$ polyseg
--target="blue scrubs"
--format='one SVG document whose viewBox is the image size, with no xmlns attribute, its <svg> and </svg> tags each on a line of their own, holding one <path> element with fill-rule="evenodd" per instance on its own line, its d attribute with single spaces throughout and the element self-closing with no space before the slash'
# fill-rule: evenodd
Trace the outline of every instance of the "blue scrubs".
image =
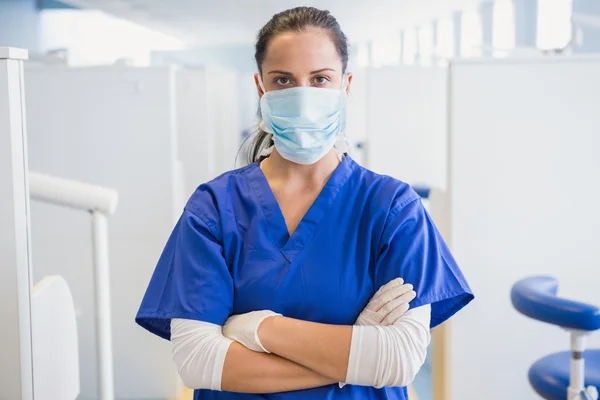
<svg viewBox="0 0 600 400">
<path fill-rule="evenodd" d="M 375 292 L 383 285 L 398 277 L 414 285 L 417 296 L 410 307 L 431 304 L 431 326 L 435 327 L 450 317 L 473 299 L 471 290 L 417 195 L 407 184 L 386 176 L 378 175 L 360 166 L 347 156 L 337 168 L 293 234 L 289 235 L 281 210 L 258 163 L 225 174 L 199 187 L 189 200 L 160 258 L 136 318 L 141 326 L 165 339 L 170 339 L 170 319 L 175 318 L 193 319 L 223 325 L 229 316 L 257 310 L 271 310 L 292 318 L 329 324 L 352 325 Z M 266 395 L 240 394 L 202 390 L 195 392 L 194 399 L 407 399 L 406 389 L 331 385 L 322 388 Z"/>
</svg>

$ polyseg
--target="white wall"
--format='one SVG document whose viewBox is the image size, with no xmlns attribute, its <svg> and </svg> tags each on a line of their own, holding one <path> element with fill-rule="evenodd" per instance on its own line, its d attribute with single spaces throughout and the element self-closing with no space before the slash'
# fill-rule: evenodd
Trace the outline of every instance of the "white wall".
<svg viewBox="0 0 600 400">
<path fill-rule="evenodd" d="M 113 188 L 119 191 L 119 204 L 116 214 L 109 219 L 110 272 L 114 355 L 115 390 L 117 398 L 139 399 L 175 397 L 177 380 L 168 343 L 146 332 L 134 323 L 134 318 L 159 256 L 182 207 L 174 191 L 176 150 L 174 103 L 174 74 L 168 69 L 112 68 L 80 69 L 43 68 L 26 70 L 26 87 L 30 166 L 33 170 Z M 79 331 L 82 399 L 96 398 L 97 389 L 90 215 L 48 205 L 32 203 L 32 219 L 34 282 L 48 274 L 60 274 L 67 280 L 80 313 L 78 324 Z"/>
<path fill-rule="evenodd" d="M 451 337 L 451 371 L 452 399 L 469 399 L 473 398 L 534 400 L 539 398 L 528 385 L 527 372 L 530 365 L 539 358 L 552 352 L 569 348 L 569 336 L 559 328 L 526 318 L 513 309 L 509 295 L 511 286 L 520 278 L 537 274 L 548 274 L 556 276 L 561 284 L 560 295 L 600 305 L 597 252 L 600 222 L 599 156 L 600 96 L 600 59 L 565 59 L 488 61 L 454 64 L 451 68 L 451 149 L 450 172 L 452 249 L 476 296 L 475 301 L 453 319 Z M 591 339 L 591 345 L 600 345 L 600 336 Z"/>
<path fill-rule="evenodd" d="M 210 101 L 209 115 L 214 119 L 214 124 L 216 131 L 211 133 L 216 136 L 216 155 L 217 175 L 231 170 L 236 167 L 236 158 L 241 145 L 242 126 L 240 116 L 241 112 L 239 102 L 239 77 L 233 70 L 217 69 L 213 70 L 209 69 L 208 80 L 208 94 Z"/>
<path fill-rule="evenodd" d="M 259 101 L 258 94 L 254 78 L 254 72 L 250 73 L 240 73 L 238 76 L 238 92 L 240 108 L 240 116 L 241 126 L 245 129 L 254 128 L 256 124 Z"/>
<path fill-rule="evenodd" d="M 368 69 L 357 69 L 351 70 L 353 77 L 347 101 L 347 119 L 346 134 L 350 150 L 351 157 L 360 164 L 364 165 L 368 164 L 365 153 L 368 140 L 367 111 L 368 100 L 367 93 Z M 361 144 L 361 148 L 356 147 Z"/>
<path fill-rule="evenodd" d="M 234 168 L 237 153 L 239 149 L 242 126 L 240 122 L 240 104 L 238 94 L 238 76 L 234 71 L 212 68 L 179 69 L 176 74 L 176 105 L 178 140 L 178 147 L 185 178 L 185 199 L 189 197 L 200 184 L 210 181 L 218 175 Z"/>
<path fill-rule="evenodd" d="M 187 199 L 201 183 L 207 182 L 216 175 L 215 147 L 216 135 L 212 134 L 215 130 L 214 119 L 209 117 L 208 110 L 210 100 L 207 93 L 206 69 L 177 70 L 176 79 L 176 104 L 179 158 L 183 164 L 185 186 L 183 190 Z"/>
<path fill-rule="evenodd" d="M 376 172 L 389 175 L 408 183 L 426 185 L 442 189 L 446 188 L 447 82 L 447 69 L 440 67 L 389 67 L 378 69 L 367 69 L 366 110 L 366 122 L 368 135 L 367 158 L 367 165 Z"/>
</svg>

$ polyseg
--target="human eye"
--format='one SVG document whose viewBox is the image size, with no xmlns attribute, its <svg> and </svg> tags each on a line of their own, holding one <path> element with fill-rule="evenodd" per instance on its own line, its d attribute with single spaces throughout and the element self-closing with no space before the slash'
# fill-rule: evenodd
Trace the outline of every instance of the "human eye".
<svg viewBox="0 0 600 400">
<path fill-rule="evenodd" d="M 277 77 L 276 79 L 275 77 L 274 83 L 281 86 L 286 86 L 290 84 L 291 82 L 291 80 L 287 77 Z"/>
<path fill-rule="evenodd" d="M 318 76 L 314 78 L 314 83 L 315 81 L 316 86 L 323 86 L 327 84 L 330 80 L 328 77 L 324 76 Z"/>
</svg>

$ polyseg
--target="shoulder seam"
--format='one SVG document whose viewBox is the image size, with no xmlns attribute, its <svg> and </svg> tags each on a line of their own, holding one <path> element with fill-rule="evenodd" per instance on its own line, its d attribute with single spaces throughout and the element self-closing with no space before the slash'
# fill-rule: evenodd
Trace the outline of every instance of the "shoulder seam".
<svg viewBox="0 0 600 400">
<path fill-rule="evenodd" d="M 386 230 L 391 219 L 395 216 L 401 211 L 408 205 L 421 198 L 417 196 L 418 197 L 411 197 L 401 203 L 397 206 L 392 208 L 386 216 L 384 226 L 378 239 L 377 245 L 377 249 L 380 249 L 383 237 Z"/>
<path fill-rule="evenodd" d="M 209 229 L 212 235 L 216 238 L 218 237 L 215 230 L 216 227 L 214 223 L 203 214 L 200 214 L 194 211 L 188 207 L 186 206 L 184 209 L 204 222 Z"/>
<path fill-rule="evenodd" d="M 420 197 L 416 196 L 418 197 L 412 197 L 399 204 L 398 206 L 394 207 L 393 207 L 388 216 L 388 219 L 394 216 L 401 211 L 407 206 L 412 203 L 420 199 Z"/>
</svg>

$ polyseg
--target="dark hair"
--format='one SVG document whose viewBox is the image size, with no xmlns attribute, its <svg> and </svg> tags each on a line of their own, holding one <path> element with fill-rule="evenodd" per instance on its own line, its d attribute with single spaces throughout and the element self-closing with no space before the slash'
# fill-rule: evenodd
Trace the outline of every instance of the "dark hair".
<svg viewBox="0 0 600 400">
<path fill-rule="evenodd" d="M 338 22 L 328 11 L 310 7 L 297 7 L 274 15 L 270 21 L 259 31 L 255 49 L 255 58 L 258 68 L 258 72 L 262 77 L 262 67 L 268 46 L 271 41 L 276 35 L 287 32 L 300 32 L 309 27 L 321 28 L 328 31 L 342 62 L 342 72 L 346 73 L 349 55 L 346 35 L 342 31 Z M 262 150 L 273 145 L 273 141 L 269 138 L 269 134 L 259 129 L 247 153 L 249 164 L 261 160 L 260 154 Z"/>
</svg>

